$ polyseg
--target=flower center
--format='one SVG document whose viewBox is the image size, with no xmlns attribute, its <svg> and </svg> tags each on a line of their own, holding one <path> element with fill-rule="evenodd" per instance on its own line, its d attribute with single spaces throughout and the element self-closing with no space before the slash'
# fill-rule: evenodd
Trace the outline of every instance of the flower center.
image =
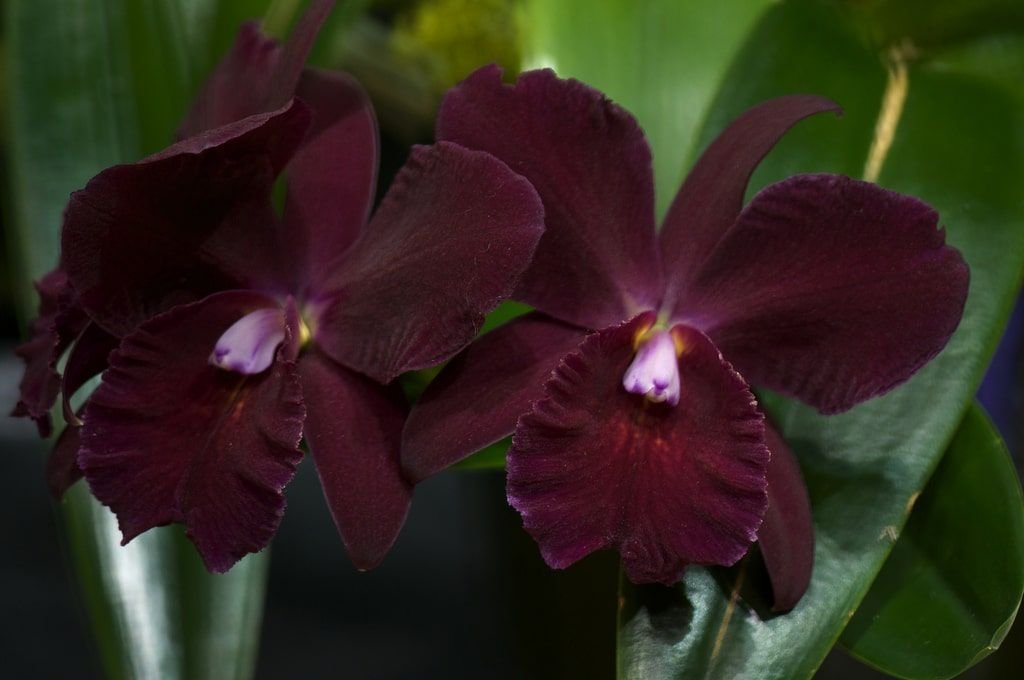
<svg viewBox="0 0 1024 680">
<path fill-rule="evenodd" d="M 219 338 L 209 358 L 209 363 L 223 369 L 249 375 L 261 373 L 272 364 L 278 347 L 285 340 L 286 328 L 285 315 L 282 309 L 276 307 L 259 309 L 244 316 L 227 329 Z"/>
<path fill-rule="evenodd" d="M 635 344 L 637 349 L 634 359 L 623 377 L 623 386 L 630 393 L 643 395 L 649 401 L 657 403 L 667 402 L 673 406 L 678 404 L 680 397 L 680 380 L 678 364 L 679 348 L 670 330 L 663 328 L 653 327 L 639 336 Z"/>
</svg>

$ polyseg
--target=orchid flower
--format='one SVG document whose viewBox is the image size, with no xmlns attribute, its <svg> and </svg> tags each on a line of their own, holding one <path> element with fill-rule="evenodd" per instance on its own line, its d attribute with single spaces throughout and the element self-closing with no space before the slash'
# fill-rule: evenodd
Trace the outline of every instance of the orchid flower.
<svg viewBox="0 0 1024 680">
<path fill-rule="evenodd" d="M 286 507 L 283 491 L 301 460 L 300 437 L 307 440 L 332 514 L 355 566 L 373 568 L 391 546 L 406 516 L 412 489 L 398 466 L 400 433 L 408 407 L 397 386 L 385 386 L 401 373 L 441 363 L 467 345 L 479 330 L 485 313 L 510 294 L 543 232 L 542 204 L 530 185 L 489 154 L 446 142 L 414 149 L 370 221 L 379 153 L 375 118 L 367 97 L 353 80 L 342 74 L 303 69 L 306 54 L 332 2 L 315 2 L 283 48 L 248 24 L 206 85 L 181 130 L 182 141 L 138 163 L 107 168 L 71 197 L 64 217 L 61 268 L 42 281 L 43 311 L 29 350 L 21 411 L 41 419 L 50 406 L 56 359 L 75 335 L 63 376 L 65 397 L 102 369 L 102 380 L 55 451 L 72 462 L 51 478 L 58 491 L 75 477 L 66 470 L 77 461 L 95 497 L 116 512 L 125 542 L 153 526 L 182 522 L 209 570 L 225 571 L 244 555 L 267 546 Z M 280 217 L 271 198 L 276 177 L 283 171 L 288 191 Z"/>
<path fill-rule="evenodd" d="M 961 318 L 969 272 L 958 251 L 946 245 L 935 211 L 920 201 L 864 182 L 829 174 L 800 175 L 768 186 L 743 207 L 746 185 L 756 165 L 790 127 L 811 114 L 840 111 L 836 103 L 815 96 L 788 96 L 762 103 L 742 115 L 708 146 L 683 184 L 656 232 L 650 150 L 632 115 L 580 82 L 558 79 L 552 71 L 527 72 L 513 85 L 504 85 L 497 67 L 484 67 L 448 93 L 438 118 L 438 138 L 492 153 L 533 183 L 544 203 L 546 228 L 535 257 L 513 297 L 536 309 L 480 338 L 445 368 L 416 404 L 404 429 L 402 460 L 409 477 L 418 481 L 514 432 L 507 459 L 508 495 L 550 566 L 562 569 L 597 549 L 616 548 L 631 581 L 674 584 L 688 565 L 732 565 L 759 539 L 778 611 L 793 608 L 808 585 L 813 558 L 813 533 L 807 494 L 794 456 L 761 411 L 749 385 L 765 387 L 806 402 L 824 413 L 837 413 L 900 385 L 943 348 Z"/>
</svg>

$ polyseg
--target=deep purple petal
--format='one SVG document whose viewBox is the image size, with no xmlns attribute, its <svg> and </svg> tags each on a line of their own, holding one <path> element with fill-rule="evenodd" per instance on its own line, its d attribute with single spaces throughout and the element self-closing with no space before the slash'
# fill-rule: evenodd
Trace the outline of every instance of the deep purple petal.
<svg viewBox="0 0 1024 680">
<path fill-rule="evenodd" d="M 332 516 L 352 561 L 358 569 L 371 569 L 379 564 L 394 542 L 404 522 L 412 496 L 412 486 L 402 476 L 399 463 L 400 433 L 408 408 L 397 390 L 383 387 L 335 363 L 320 352 L 313 350 L 300 357 L 299 364 L 308 413 L 305 432 L 306 439 L 315 462 Z"/>
<path fill-rule="evenodd" d="M 320 27 L 334 5 L 334 0 L 316 0 L 302 17 L 283 48 L 273 39 L 263 34 L 256 22 L 245 22 L 240 28 L 233 46 L 217 65 L 201 89 L 178 132 L 178 138 L 186 138 L 256 114 L 279 108 L 293 96 L 305 61 Z"/>
<path fill-rule="evenodd" d="M 64 271 L 59 268 L 44 275 L 35 285 L 39 298 L 38 317 L 32 322 L 29 340 L 16 348 L 15 353 L 25 362 L 25 370 L 19 388 L 19 400 L 10 414 L 15 417 L 28 417 L 35 420 L 41 437 L 48 437 L 52 430 L 50 411 L 60 391 L 60 376 L 56 369 L 57 363 L 63 353 L 89 321 L 75 302 Z"/>
<path fill-rule="evenodd" d="M 315 286 L 327 276 L 342 254 L 358 236 L 367 222 L 375 191 L 378 162 L 378 134 L 375 116 L 367 95 L 354 79 L 342 73 L 307 70 L 301 79 L 298 94 L 314 113 L 313 129 L 287 167 L 288 190 L 285 208 L 283 245 L 288 258 L 305 264 L 297 269 L 301 275 L 292 289 L 303 290 L 310 282 Z"/>
<path fill-rule="evenodd" d="M 407 476 L 415 482 L 421 481 L 512 433 L 519 416 L 529 411 L 533 403 L 542 397 L 544 384 L 563 356 L 578 346 L 586 333 L 582 329 L 559 322 L 537 312 L 516 319 L 476 340 L 463 352 L 452 360 L 430 384 L 412 409 L 404 429 L 402 447 L 402 463 Z"/>
<path fill-rule="evenodd" d="M 960 321 L 968 287 L 969 271 L 959 252 L 945 244 L 944 230 L 937 229 L 938 214 L 923 202 L 867 183 L 833 175 L 801 175 L 770 186 L 757 195 L 696 277 L 681 315 L 703 329 L 748 381 L 797 397 L 826 413 L 839 412 L 901 384 L 943 348 Z"/>
<path fill-rule="evenodd" d="M 543 228 L 543 210 L 539 199 L 529 183 L 491 155 L 443 142 L 430 147 L 415 147 L 367 229 L 328 285 L 330 293 L 314 312 L 314 339 L 332 359 L 384 383 L 406 371 L 436 365 L 464 348 L 480 329 L 485 314 L 509 296 L 533 254 Z"/>
<path fill-rule="evenodd" d="M 661 295 L 661 271 L 654 230 L 654 191 L 649 147 L 634 117 L 593 89 L 575 80 L 561 80 L 550 70 L 523 73 L 514 87 L 502 84 L 500 68 L 491 65 L 478 70 L 446 95 L 437 122 L 437 137 L 492 153 L 532 182 L 543 200 L 547 227 L 530 268 L 514 296 L 557 318 L 589 328 L 599 328 L 621 321 L 640 309 L 655 307 Z"/>
<path fill-rule="evenodd" d="M 794 608 L 809 587 L 814 559 L 814 533 L 808 493 L 797 462 L 788 446 L 769 421 L 765 422 L 766 442 L 771 455 L 767 473 L 768 485 L 768 507 L 758 534 L 760 550 L 768 571 L 773 591 L 773 612 L 786 612 Z"/>
<path fill-rule="evenodd" d="M 82 478 L 82 471 L 77 462 L 77 458 L 80 442 L 80 427 L 69 425 L 63 429 L 46 461 L 45 474 L 48 488 L 54 500 L 60 500 L 68 489 L 77 481 Z"/>
<path fill-rule="evenodd" d="M 62 262 L 83 307 L 107 331 L 120 337 L 145 320 L 178 304 L 192 302 L 218 290 L 241 287 L 270 288 L 285 278 L 276 239 L 279 229 L 270 197 L 276 167 L 300 142 L 309 124 L 309 111 L 302 105 L 292 105 L 278 112 L 248 119 L 228 132 L 223 128 L 210 132 L 209 146 L 194 137 L 147 161 L 109 168 L 92 179 L 84 190 L 73 193 L 65 214 L 62 238 Z"/>
<path fill-rule="evenodd" d="M 106 370 L 108 356 L 118 345 L 118 339 L 105 331 L 93 322 L 89 322 L 77 338 L 65 364 L 61 385 L 63 410 L 65 421 L 75 425 L 81 425 L 71 406 L 71 397 L 89 380 Z"/>
<path fill-rule="evenodd" d="M 749 178 L 760 161 L 792 126 L 806 117 L 828 111 L 843 112 L 838 105 L 825 98 L 808 95 L 790 95 L 769 100 L 750 109 L 729 125 L 706 149 L 696 163 L 679 190 L 666 216 L 660 235 L 660 243 L 666 275 L 666 298 L 663 302 L 663 309 L 673 310 L 704 262 L 735 222 L 741 210 Z"/>
<path fill-rule="evenodd" d="M 283 491 L 302 455 L 298 448 L 304 416 L 301 390 L 295 365 L 281 359 L 269 370 L 257 376 L 245 376 L 208 365 L 207 358 L 218 337 L 240 317 L 275 302 L 264 296 L 243 290 L 216 294 L 196 303 L 176 308 L 145 323 L 126 337 L 110 358 L 110 366 L 86 405 L 79 461 L 95 497 L 115 511 L 126 543 L 147 528 L 181 521 L 210 571 L 224 572 L 245 554 L 265 548 L 276 530 L 285 507 Z"/>
<path fill-rule="evenodd" d="M 672 585 L 688 564 L 731 565 L 743 555 L 753 540 L 766 507 L 766 470 L 769 455 L 764 442 L 763 419 L 745 382 L 726 364 L 710 341 L 697 331 L 679 325 L 674 331 L 684 347 L 679 362 L 682 389 L 678 406 L 653 402 L 624 390 L 621 379 L 634 357 L 634 339 L 654 317 L 647 313 L 617 327 L 610 327 L 588 337 L 578 349 L 563 360 L 546 386 L 546 397 L 519 421 L 508 458 L 508 494 L 510 503 L 523 515 L 524 526 L 538 542 L 546 562 L 554 568 L 564 568 L 595 550 L 612 547 L 619 551 L 627 574 L 634 583 L 656 582 Z"/>
</svg>

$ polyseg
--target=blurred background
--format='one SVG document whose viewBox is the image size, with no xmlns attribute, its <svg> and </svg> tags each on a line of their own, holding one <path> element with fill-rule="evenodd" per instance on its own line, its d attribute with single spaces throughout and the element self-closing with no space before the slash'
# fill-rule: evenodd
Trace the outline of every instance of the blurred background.
<svg viewBox="0 0 1024 680">
<path fill-rule="evenodd" d="M 613 554 L 598 554 L 561 573 L 549 570 L 505 501 L 502 472 L 491 470 L 449 471 L 418 487 L 411 516 L 391 556 L 373 573 L 356 573 L 348 562 L 327 511 L 312 466 L 305 463 L 288 490 L 288 512 L 273 545 L 256 678 L 610 678 L 614 676 L 617 561 Z M 185 32 L 207 32 L 206 51 L 157 83 L 139 80 L 152 64 L 130 62 L 126 83 L 151 97 L 138 99 L 140 126 L 126 132 L 123 121 L 104 119 L 103 101 L 95 128 L 114 128 L 121 148 L 84 140 L 94 129 L 56 130 L 37 145 L 11 140 L 29 115 L 39 116 L 39 126 L 74 109 L 79 97 L 122 97 L 115 60 L 138 58 L 143 43 L 160 40 L 166 28 L 132 1 L 48 3 L 65 17 L 51 19 L 58 28 L 80 21 L 120 36 L 119 22 L 132 22 L 132 44 L 95 42 L 92 52 L 72 42 L 35 41 L 26 1 L 5 0 L 0 27 L 0 144 L 2 197 L 0 259 L 0 410 L 9 410 L 16 401 L 22 366 L 12 353 L 32 313 L 28 283 L 55 250 L 57 205 L 37 213 L 50 219 L 15 231 L 27 210 L 15 204 L 25 178 L 11 173 L 39 154 L 82 158 L 81 182 L 102 167 L 149 153 L 167 142 L 191 91 L 215 57 L 228 47 L 241 17 L 263 17 L 269 30 L 281 36 L 300 4 L 291 0 L 227 3 L 230 11 L 204 12 L 209 4 L 181 0 Z M 409 144 L 431 142 L 433 113 L 444 91 L 478 65 L 496 60 L 510 73 L 536 64 L 537 51 L 524 50 L 524 7 L 510 0 L 364 0 L 339 4 L 314 53 L 313 62 L 351 70 L 369 90 L 377 109 L 383 136 L 381 188 L 404 161 Z M 75 577 L 74 520 L 48 496 L 42 472 L 48 443 L 38 441 L 33 424 L 0 418 L 0 478 L 5 486 L 0 559 L 0 651 L 5 677 L 103 678 L 105 661 L 90 630 L 89 593 Z M 930 20 L 922 21 L 921 2 L 848 1 L 819 3 L 835 21 L 850 21 L 869 51 L 909 35 L 922 53 L 994 40 L 1018 41 L 1024 31 L 1024 12 L 1016 1 L 930 3 Z M 1003 435 L 1020 471 L 1022 407 L 1022 312 L 1015 312 L 978 396 Z M 1014 679 L 1024 660 L 1019 624 L 1000 650 L 962 677 Z M 52 110 L 20 108 L 20 122 L 12 122 L 12 108 L 25 104 L 12 98 L 10 54 L 19 57 L 19 85 L 38 68 L 38 88 L 49 88 Z M 834 680 L 886 677 L 835 650 L 816 677 Z M 722 49 L 735 50 L 760 14 L 751 11 L 725 29 Z M 695 142 L 699 110 L 679 124 Z M 674 176 L 659 179 L 659 190 L 679 184 L 682 162 Z M 588 33 L 587 17 L 579 16 L 580 32 Z M 1002 56 L 994 69 L 1014 68 Z M 731 59 L 708 48 L 725 67 Z M 664 28 L 653 22 L 642 29 L 656 33 Z M 171 527 L 168 542 L 184 542 Z"/>
</svg>

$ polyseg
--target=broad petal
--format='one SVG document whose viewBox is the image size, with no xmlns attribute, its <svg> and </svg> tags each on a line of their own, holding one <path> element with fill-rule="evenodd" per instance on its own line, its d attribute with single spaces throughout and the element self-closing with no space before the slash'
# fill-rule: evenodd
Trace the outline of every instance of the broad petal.
<svg viewBox="0 0 1024 680">
<path fill-rule="evenodd" d="M 770 422 L 766 420 L 765 427 L 766 440 L 771 456 L 767 471 L 768 487 L 768 507 L 758 534 L 758 544 L 770 578 L 773 594 L 773 612 L 787 612 L 794 608 L 809 587 L 814 559 L 814 532 L 808 493 L 798 464 L 788 446 Z"/>
<path fill-rule="evenodd" d="M 375 115 L 367 95 L 354 79 L 342 73 L 306 70 L 299 85 L 298 96 L 310 106 L 314 116 L 313 129 L 286 169 L 288 188 L 285 210 L 283 244 L 292 260 L 306 263 L 297 269 L 300 276 L 292 290 L 304 290 L 309 283 L 320 284 L 361 231 L 367 222 L 375 191 L 378 162 L 378 133 Z"/>
<path fill-rule="evenodd" d="M 412 485 L 402 477 L 399 462 L 399 436 L 408 409 L 397 390 L 385 388 L 337 364 L 321 353 L 315 350 L 300 356 L 299 365 L 307 404 L 306 439 L 315 462 L 330 511 L 351 559 L 357 568 L 364 570 L 377 566 L 392 546 L 404 522 L 412 496 Z"/>
<path fill-rule="evenodd" d="M 117 347 L 119 340 L 105 331 L 92 321 L 88 323 L 76 340 L 68 356 L 61 383 L 62 401 L 65 421 L 73 425 L 82 425 L 72 409 L 70 401 L 72 397 L 87 381 L 103 372 L 107 366 L 108 355 Z"/>
<path fill-rule="evenodd" d="M 46 461 L 45 472 L 48 488 L 54 500 L 59 501 L 70 487 L 84 475 L 76 460 L 80 444 L 80 427 L 73 425 L 67 425 L 57 439 Z"/>
<path fill-rule="evenodd" d="M 403 431 L 402 454 L 403 469 L 412 481 L 419 482 L 512 433 L 519 416 L 529 411 L 533 403 L 543 396 L 543 386 L 562 357 L 580 344 L 586 332 L 535 312 L 515 319 L 478 339 L 452 360 L 430 384 L 413 408 Z"/>
<path fill-rule="evenodd" d="M 263 549 L 276 531 L 285 506 L 284 490 L 303 454 L 298 450 L 304 415 L 301 390 L 295 365 L 281 360 L 261 375 L 245 376 L 208 365 L 207 358 L 220 335 L 240 317 L 275 302 L 267 297 L 246 291 L 229 291 L 174 309 L 147 322 L 125 338 L 110 358 L 110 365 L 99 388 L 91 396 L 85 409 L 79 462 L 95 496 L 117 514 L 125 543 L 151 527 L 181 521 L 210 571 L 224 572 L 245 554 Z"/>
<path fill-rule="evenodd" d="M 309 111 L 302 105 L 292 105 L 272 114 L 255 116 L 232 127 L 210 131 L 208 139 L 192 138 L 141 163 L 110 167 L 72 195 L 66 211 L 62 237 L 62 261 L 80 301 L 91 317 L 112 335 L 123 336 L 144 320 L 179 304 L 192 302 L 218 290 L 248 287 L 274 290 L 285 277 L 276 239 L 279 229 L 270 197 L 276 168 L 299 144 L 309 124 Z"/>
<path fill-rule="evenodd" d="M 220 61 L 202 87 L 178 132 L 178 138 L 186 138 L 256 114 L 279 108 L 293 96 L 305 61 L 320 27 L 334 5 L 334 0 L 316 0 L 302 17 L 283 48 L 273 39 L 263 34 L 257 22 L 250 21 L 241 25 L 232 48 Z"/>
<path fill-rule="evenodd" d="M 842 110 L 837 104 L 825 98 L 807 95 L 793 95 L 776 98 L 762 103 L 747 111 L 732 123 L 711 143 L 698 160 L 682 185 L 667 213 L 660 235 L 660 242 L 666 273 L 666 298 L 663 302 L 663 309 L 677 309 L 677 303 L 717 244 L 732 227 L 740 213 L 749 178 L 762 159 L 791 127 L 808 116 L 829 111 L 841 114 Z"/>
<path fill-rule="evenodd" d="M 959 252 L 945 244 L 944 230 L 937 229 L 938 214 L 920 200 L 836 175 L 800 175 L 767 188 L 755 197 L 694 281 L 682 319 L 689 318 L 704 330 L 748 381 L 797 397 L 826 413 L 839 412 L 901 384 L 943 348 L 960 321 L 968 287 L 969 271 Z"/>
<path fill-rule="evenodd" d="M 315 304 L 314 337 L 324 352 L 339 362 L 384 384 L 405 371 L 436 365 L 464 348 L 480 329 L 485 314 L 510 294 L 534 252 L 544 226 L 541 202 L 529 183 L 491 155 L 446 142 L 429 147 L 415 147 L 366 231 L 329 284 L 330 294 Z"/>
<path fill-rule="evenodd" d="M 551 70 L 524 72 L 514 86 L 503 85 L 499 68 L 493 65 L 477 71 L 448 93 L 440 109 L 437 127 L 438 138 L 490 152 L 531 181 L 544 201 L 546 230 L 531 266 L 514 296 L 555 317 L 590 329 L 621 322 L 639 309 L 656 307 L 661 294 L 660 260 L 655 240 L 654 195 L 650 150 L 635 118 L 595 90 L 575 80 L 560 80 Z"/>
<path fill-rule="evenodd" d="M 32 322 L 29 340 L 16 348 L 15 353 L 25 362 L 25 370 L 19 388 L 19 400 L 10 414 L 14 417 L 29 417 L 35 421 L 41 437 L 48 437 L 52 430 L 50 411 L 59 395 L 61 378 L 56 368 L 58 360 L 89 320 L 75 302 L 65 272 L 58 268 L 43 276 L 35 285 L 39 298 L 38 317 Z"/>
<path fill-rule="evenodd" d="M 655 582 L 672 585 L 688 564 L 730 565 L 741 557 L 754 539 L 766 507 L 766 470 L 769 454 L 764 442 L 763 419 L 745 382 L 734 372 L 703 334 L 681 325 L 674 329 L 684 348 L 679 363 L 682 389 L 678 406 L 651 402 L 622 388 L 622 377 L 634 356 L 634 339 L 653 319 L 649 313 L 617 327 L 608 328 L 586 338 L 578 351 L 565 357 L 546 386 L 544 399 L 519 421 L 508 458 L 508 500 L 522 515 L 525 527 L 537 541 L 547 563 L 560 569 L 601 548 L 617 548 L 629 579 L 636 583 Z"/>
</svg>

